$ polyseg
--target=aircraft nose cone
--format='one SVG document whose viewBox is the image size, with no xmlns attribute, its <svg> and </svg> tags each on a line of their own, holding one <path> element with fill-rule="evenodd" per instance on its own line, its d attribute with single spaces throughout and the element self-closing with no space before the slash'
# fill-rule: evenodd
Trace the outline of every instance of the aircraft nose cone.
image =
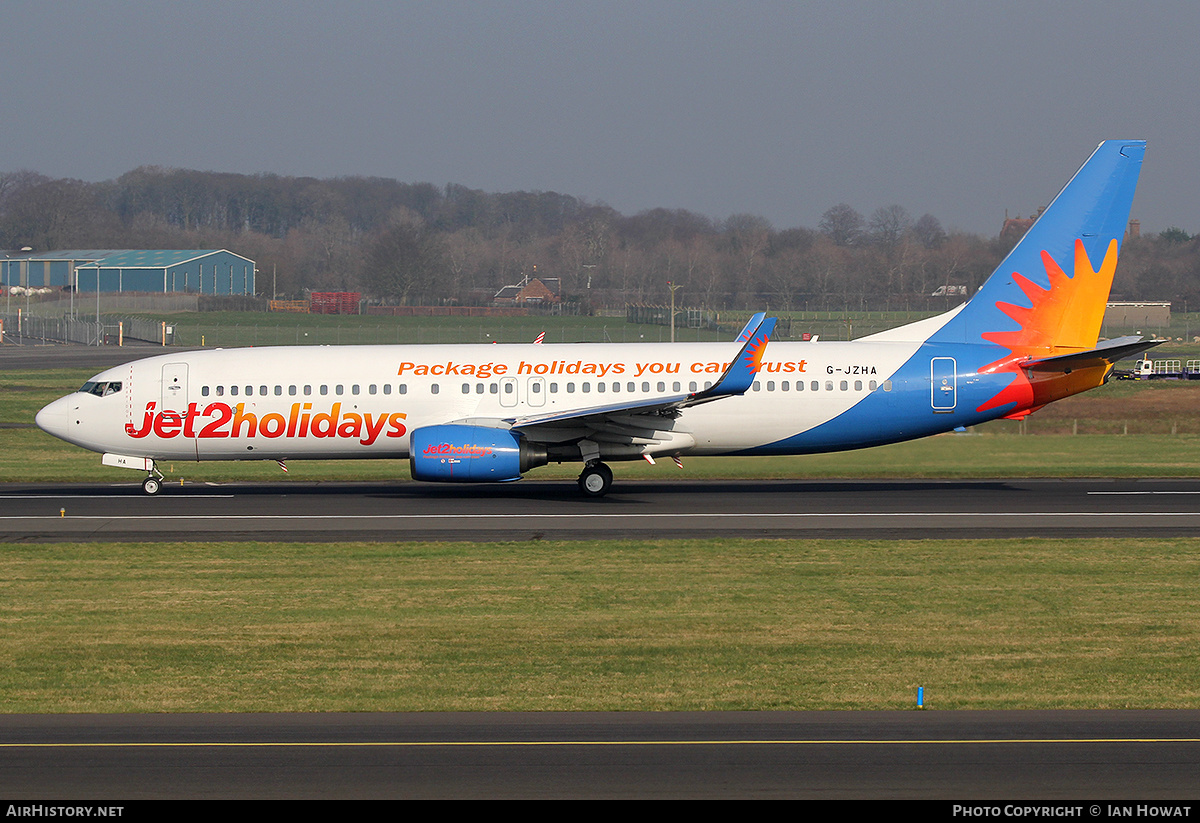
<svg viewBox="0 0 1200 823">
<path fill-rule="evenodd" d="M 61 398 L 40 409 L 35 418 L 36 425 L 44 431 L 54 436 L 65 439 L 67 437 L 70 423 L 70 398 Z"/>
</svg>

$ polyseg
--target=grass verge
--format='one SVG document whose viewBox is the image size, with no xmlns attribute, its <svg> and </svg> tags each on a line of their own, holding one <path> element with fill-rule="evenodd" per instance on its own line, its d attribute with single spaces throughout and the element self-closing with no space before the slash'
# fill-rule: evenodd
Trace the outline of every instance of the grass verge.
<svg viewBox="0 0 1200 823">
<path fill-rule="evenodd" d="M 1194 644 L 1200 632 L 1200 539 L 1169 540 L 781 541 L 742 540 L 489 544 L 284 544 L 280 543 L 7 545 L 0 548 L 0 597 L 6 605 L 0 637 L 0 712 L 838 709 L 911 708 L 921 685 L 932 708 L 1200 708 Z"/>
</svg>

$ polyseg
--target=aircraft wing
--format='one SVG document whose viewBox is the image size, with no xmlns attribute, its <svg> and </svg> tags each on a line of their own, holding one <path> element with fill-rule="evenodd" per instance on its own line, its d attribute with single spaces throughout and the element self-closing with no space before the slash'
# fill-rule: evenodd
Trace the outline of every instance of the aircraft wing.
<svg viewBox="0 0 1200 823">
<path fill-rule="evenodd" d="M 682 410 L 689 407 L 745 393 L 751 385 L 761 365 L 763 354 L 778 319 L 760 317 L 757 326 L 746 338 L 741 348 L 714 385 L 704 390 L 689 393 L 648 397 L 594 406 L 504 419 L 503 423 L 533 440 L 555 442 L 586 438 L 616 442 L 650 443 L 673 439 L 669 433 Z"/>
</svg>

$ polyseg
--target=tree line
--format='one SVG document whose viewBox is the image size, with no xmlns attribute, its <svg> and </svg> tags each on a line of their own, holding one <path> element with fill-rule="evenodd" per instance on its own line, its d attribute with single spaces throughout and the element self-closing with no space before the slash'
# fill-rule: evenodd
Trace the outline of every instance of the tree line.
<svg viewBox="0 0 1200 823">
<path fill-rule="evenodd" d="M 306 291 L 357 291 L 391 304 L 486 304 L 497 290 L 530 275 L 559 278 L 564 299 L 588 308 L 666 301 L 668 281 L 680 286 L 683 304 L 708 308 L 820 309 L 849 307 L 928 308 L 939 286 L 963 286 L 974 292 L 1018 238 L 984 237 L 945 229 L 930 213 L 914 219 L 902 205 L 884 206 L 865 216 L 845 203 L 828 208 L 817 227 L 777 229 L 761 216 L 740 213 L 719 221 L 685 210 L 657 208 L 626 217 L 607 205 L 553 192 L 490 193 L 452 184 L 444 187 L 369 177 L 309 178 L 141 167 L 110 181 L 92 183 L 22 171 L 0 174 L 0 247 L 7 249 L 225 248 L 257 261 L 259 294 L 301 298 Z M 1200 307 L 1200 238 L 1174 228 L 1129 240 L 1114 285 L 1114 299 L 1188 301 Z"/>
</svg>

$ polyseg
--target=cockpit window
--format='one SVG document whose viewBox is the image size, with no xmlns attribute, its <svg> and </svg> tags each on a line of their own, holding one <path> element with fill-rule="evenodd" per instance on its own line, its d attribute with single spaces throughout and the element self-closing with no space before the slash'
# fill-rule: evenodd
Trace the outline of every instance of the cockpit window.
<svg viewBox="0 0 1200 823">
<path fill-rule="evenodd" d="M 81 387 L 79 391 L 101 397 L 106 396 L 120 392 L 123 384 L 119 381 L 100 382 L 88 381 Z"/>
</svg>

